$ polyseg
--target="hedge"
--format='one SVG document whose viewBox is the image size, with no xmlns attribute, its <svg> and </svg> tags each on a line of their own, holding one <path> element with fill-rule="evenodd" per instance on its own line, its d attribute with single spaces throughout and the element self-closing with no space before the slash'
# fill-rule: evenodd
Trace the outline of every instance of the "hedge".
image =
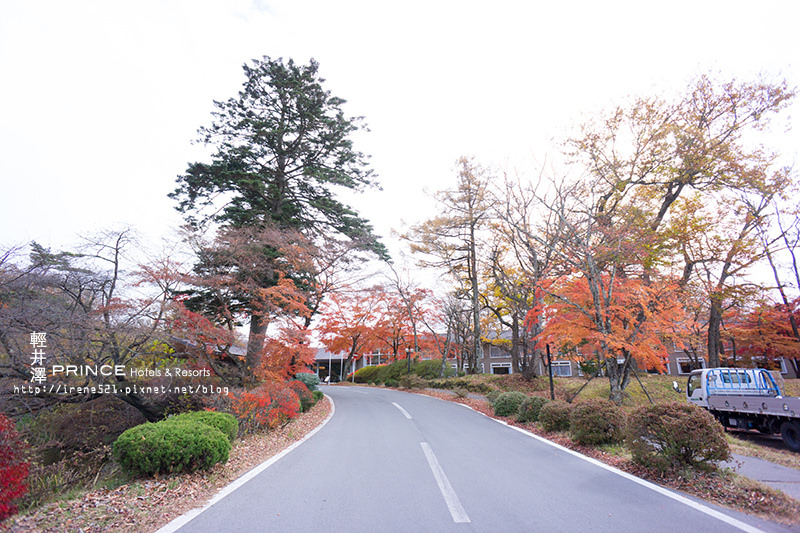
<svg viewBox="0 0 800 533">
<path fill-rule="evenodd" d="M 238 434 L 239 424 L 235 417 L 231 414 L 212 411 L 194 411 L 176 415 L 166 419 L 169 421 L 189 421 L 198 422 L 212 427 L 217 429 L 227 437 L 231 444 Z"/>
<path fill-rule="evenodd" d="M 156 423 L 145 423 L 127 430 L 113 444 L 113 455 L 124 472 L 132 476 L 151 476 L 159 473 L 190 472 L 200 469 L 207 469 L 218 463 L 227 461 L 231 445 L 227 437 L 219 430 L 205 423 L 191 420 L 166 420 Z"/>
</svg>

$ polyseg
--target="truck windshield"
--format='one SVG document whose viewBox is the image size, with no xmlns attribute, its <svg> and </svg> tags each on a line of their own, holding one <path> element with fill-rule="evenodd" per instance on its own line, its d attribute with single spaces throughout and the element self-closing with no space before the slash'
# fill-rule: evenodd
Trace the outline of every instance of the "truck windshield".
<svg viewBox="0 0 800 533">
<path fill-rule="evenodd" d="M 687 384 L 687 395 L 692 397 L 693 392 L 700 387 L 700 374 L 692 374 L 689 378 Z"/>
</svg>

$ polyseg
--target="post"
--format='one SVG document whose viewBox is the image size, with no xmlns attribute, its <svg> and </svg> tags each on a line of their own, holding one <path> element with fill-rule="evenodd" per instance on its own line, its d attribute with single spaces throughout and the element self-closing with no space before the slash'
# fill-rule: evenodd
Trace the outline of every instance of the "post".
<svg viewBox="0 0 800 533">
<path fill-rule="evenodd" d="M 554 388 L 551 358 L 549 343 L 546 346 L 546 351 L 548 366 L 549 381 L 550 389 L 550 399 L 554 401 Z"/>
</svg>

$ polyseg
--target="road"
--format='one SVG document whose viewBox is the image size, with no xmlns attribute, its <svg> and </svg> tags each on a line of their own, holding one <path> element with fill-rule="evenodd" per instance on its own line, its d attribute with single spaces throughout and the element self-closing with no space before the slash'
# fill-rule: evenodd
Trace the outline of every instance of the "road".
<svg viewBox="0 0 800 533">
<path fill-rule="evenodd" d="M 609 468 L 493 420 L 456 403 L 386 389 L 330 386 L 322 389 L 335 403 L 335 414 L 325 426 L 310 439 L 200 513 L 180 519 L 161 530 L 187 533 L 248 531 L 285 532 L 618 532 L 733 531 L 791 531 L 783 526 L 708 507 Z"/>
</svg>

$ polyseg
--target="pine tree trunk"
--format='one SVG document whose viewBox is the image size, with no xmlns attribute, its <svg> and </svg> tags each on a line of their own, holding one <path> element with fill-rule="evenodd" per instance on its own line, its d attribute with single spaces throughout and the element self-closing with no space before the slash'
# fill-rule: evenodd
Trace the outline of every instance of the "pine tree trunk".
<svg viewBox="0 0 800 533">
<path fill-rule="evenodd" d="M 250 383 L 255 381 L 255 372 L 259 369 L 263 350 L 266 330 L 268 325 L 268 321 L 264 320 L 264 317 L 258 314 L 252 314 L 251 316 L 246 356 L 246 374 L 244 378 L 245 383 Z"/>
</svg>

